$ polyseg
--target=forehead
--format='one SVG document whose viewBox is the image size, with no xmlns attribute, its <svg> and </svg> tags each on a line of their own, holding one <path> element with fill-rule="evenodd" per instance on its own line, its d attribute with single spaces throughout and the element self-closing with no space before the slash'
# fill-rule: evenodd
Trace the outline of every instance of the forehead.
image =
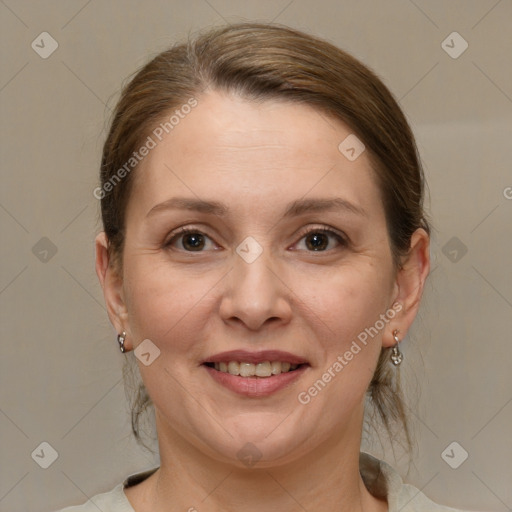
<svg viewBox="0 0 512 512">
<path fill-rule="evenodd" d="M 183 156 L 193 156 L 196 160 L 203 155 L 216 156 L 219 160 L 238 161 L 242 168 L 248 168 L 250 164 L 246 159 L 248 155 L 261 157 L 267 156 L 270 164 L 273 159 L 293 158 L 297 161 L 306 156 L 316 160 L 325 160 L 331 153 L 336 152 L 341 136 L 350 134 L 350 129 L 340 121 L 336 121 L 307 105 L 289 101 L 275 100 L 256 101 L 244 99 L 238 95 L 218 92 L 212 92 L 201 97 L 196 108 L 181 122 L 163 142 L 180 146 L 179 153 Z"/>
<path fill-rule="evenodd" d="M 305 104 L 279 100 L 251 101 L 232 94 L 211 92 L 198 98 L 198 105 L 178 121 L 168 133 L 164 133 L 161 140 L 152 135 L 156 145 L 144 159 L 135 172 L 135 181 L 132 193 L 147 211 L 153 205 L 173 195 L 187 195 L 192 197 L 227 196 L 234 201 L 233 191 L 246 198 L 251 197 L 265 201 L 265 197 L 277 202 L 294 200 L 311 192 L 315 195 L 319 194 L 332 196 L 337 191 L 359 203 L 377 199 L 377 191 L 368 155 L 363 152 L 354 162 L 347 159 L 339 150 L 340 143 L 353 134 L 347 125 Z"/>
</svg>

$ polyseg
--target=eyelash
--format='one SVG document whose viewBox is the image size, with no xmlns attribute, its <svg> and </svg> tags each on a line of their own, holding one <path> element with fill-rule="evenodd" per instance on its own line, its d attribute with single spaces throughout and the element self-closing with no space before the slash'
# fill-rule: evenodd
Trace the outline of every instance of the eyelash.
<svg viewBox="0 0 512 512">
<path fill-rule="evenodd" d="M 310 228 L 300 234 L 299 242 L 301 240 L 311 233 L 320 233 L 333 236 L 342 247 L 348 246 L 348 242 L 345 236 L 338 232 L 325 226 Z M 182 227 L 176 232 L 172 233 L 170 239 L 162 245 L 165 248 L 170 248 L 177 239 L 188 234 L 199 234 L 211 239 L 208 235 L 199 229 L 191 227 Z M 312 253 L 317 252 L 324 253 L 334 249 L 327 249 L 329 250 L 315 251 L 306 251 Z M 187 253 L 202 252 L 206 251 L 190 251 L 182 250 Z"/>
</svg>

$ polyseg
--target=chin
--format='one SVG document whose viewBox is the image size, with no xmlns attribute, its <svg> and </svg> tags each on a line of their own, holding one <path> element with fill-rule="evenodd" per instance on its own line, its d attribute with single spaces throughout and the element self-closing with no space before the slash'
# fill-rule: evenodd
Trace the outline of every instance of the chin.
<svg viewBox="0 0 512 512">
<path fill-rule="evenodd" d="M 260 425 L 256 428 L 248 422 L 244 425 L 238 425 L 237 432 L 231 431 L 233 437 L 226 435 L 221 443 L 217 440 L 208 446 L 214 452 L 216 458 L 240 468 L 261 469 L 281 466 L 295 461 L 313 448 L 311 441 L 313 433 L 309 436 L 305 433 L 304 424 L 299 430 L 299 424 L 293 431 L 279 423 L 284 420 L 281 416 L 274 424 L 265 423 Z"/>
</svg>

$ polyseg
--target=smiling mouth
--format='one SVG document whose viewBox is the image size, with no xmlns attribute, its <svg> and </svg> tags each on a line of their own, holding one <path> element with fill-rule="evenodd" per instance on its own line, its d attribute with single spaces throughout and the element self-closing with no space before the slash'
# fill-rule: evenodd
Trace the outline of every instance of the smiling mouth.
<svg viewBox="0 0 512 512">
<path fill-rule="evenodd" d="M 231 375 L 249 378 L 267 378 L 284 373 L 290 373 L 304 366 L 308 366 L 308 363 L 300 364 L 290 364 L 289 362 L 271 361 L 266 361 L 254 364 L 255 363 L 232 361 L 227 361 L 225 362 L 206 362 L 204 365 L 223 373 L 227 373 Z"/>
</svg>

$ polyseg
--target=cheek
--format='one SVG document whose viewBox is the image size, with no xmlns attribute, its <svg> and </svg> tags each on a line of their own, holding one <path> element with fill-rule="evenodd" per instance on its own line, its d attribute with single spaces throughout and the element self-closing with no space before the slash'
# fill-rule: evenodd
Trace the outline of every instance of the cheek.
<svg viewBox="0 0 512 512">
<path fill-rule="evenodd" d="M 354 265 L 342 269 L 322 280 L 313 280 L 309 283 L 314 287 L 314 293 L 307 294 L 305 288 L 303 295 L 308 306 L 323 322 L 323 330 L 331 344 L 339 349 L 348 344 L 367 328 L 371 327 L 390 306 L 387 302 L 389 294 L 389 284 L 384 271 L 379 271 L 372 265 L 362 265 L 358 267 Z"/>
<path fill-rule="evenodd" d="M 318 347 L 322 347 L 322 355 L 318 361 L 319 365 L 303 396 L 303 402 L 310 400 L 311 410 L 328 417 L 335 423 L 348 415 L 364 395 L 373 375 L 381 349 L 382 327 L 387 324 L 381 320 L 390 306 L 387 302 L 389 284 L 385 272 L 375 272 L 371 266 L 354 267 L 342 269 L 325 282 L 329 288 L 324 288 L 316 282 L 313 294 L 308 297 L 306 310 L 310 310 L 309 316 L 315 319 L 314 335 Z M 336 404 L 335 407 L 326 407 L 327 403 Z"/>
<path fill-rule="evenodd" d="M 126 262 L 125 284 L 128 313 L 132 334 L 136 343 L 148 338 L 152 340 L 162 350 L 166 347 L 178 352 L 187 352 L 193 349 L 192 341 L 200 339 L 198 334 L 203 327 L 201 320 L 206 321 L 209 317 L 205 312 L 208 302 L 208 297 L 204 295 L 215 283 L 209 279 L 207 274 L 193 278 L 189 276 L 185 279 L 181 273 L 159 263 L 152 257 L 140 257 Z"/>
<path fill-rule="evenodd" d="M 355 409 L 363 403 L 364 396 L 374 373 L 381 349 L 381 338 L 382 330 L 375 329 L 375 325 L 387 310 L 384 279 L 376 273 L 366 272 L 358 272 L 354 267 L 329 280 L 329 291 L 322 294 L 318 288 L 306 306 L 312 311 L 311 317 L 316 317 L 315 336 L 318 347 L 322 347 L 322 354 L 314 373 L 301 391 L 299 401 L 309 413 L 323 418 L 322 425 L 345 425 Z"/>
</svg>

